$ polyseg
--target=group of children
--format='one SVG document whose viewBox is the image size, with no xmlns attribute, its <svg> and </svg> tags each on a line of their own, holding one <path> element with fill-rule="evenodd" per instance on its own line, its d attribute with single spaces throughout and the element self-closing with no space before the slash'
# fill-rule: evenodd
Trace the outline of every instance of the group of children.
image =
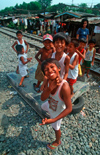
<svg viewBox="0 0 100 155">
<path fill-rule="evenodd" d="M 64 33 L 60 32 L 53 37 L 49 34 L 44 35 L 43 37 L 43 41 L 44 47 L 39 50 L 35 57 L 38 62 L 38 66 L 36 71 L 35 74 L 35 78 L 38 80 L 37 83 L 38 84 L 34 83 L 33 84 L 34 89 L 38 92 L 42 91 L 41 96 L 41 100 L 43 101 L 47 99 L 48 99 L 48 101 L 42 104 L 41 108 L 46 111 L 50 114 L 50 119 L 45 118 L 40 125 L 48 124 L 52 124 L 52 126 L 55 132 L 56 140 L 51 144 L 47 144 L 47 148 L 51 149 L 55 149 L 57 146 L 61 145 L 61 140 L 60 142 L 61 134 L 60 127 L 63 116 L 64 117 L 69 114 L 72 110 L 71 98 L 73 94 L 73 87 L 74 83 L 77 81 L 78 73 L 81 77 L 85 74 L 85 69 L 87 69 L 87 77 L 89 77 L 89 71 L 92 63 L 93 66 L 95 54 L 96 51 L 94 47 L 95 45 L 95 41 L 96 40 L 92 39 L 88 42 L 88 48 L 86 48 L 86 45 L 87 41 L 83 38 L 82 38 L 79 43 L 77 39 L 71 39 L 70 43 L 67 42 L 66 36 Z M 15 42 L 12 47 L 14 49 L 18 56 L 19 62 L 19 72 L 21 75 L 21 80 L 18 86 L 22 86 L 24 78 L 27 76 L 27 68 L 26 64 L 32 60 L 32 58 L 27 58 L 27 57 L 28 45 L 26 41 L 22 39 L 22 33 L 18 32 L 17 33 L 18 41 Z M 83 61 L 83 75 L 82 74 L 80 62 Z M 42 82 L 41 89 L 40 87 L 41 81 Z M 24 45 L 26 45 L 27 49 L 26 49 Z M 15 46 L 16 44 L 16 48 L 15 50 Z M 64 49 L 66 48 L 67 50 Z"/>
</svg>

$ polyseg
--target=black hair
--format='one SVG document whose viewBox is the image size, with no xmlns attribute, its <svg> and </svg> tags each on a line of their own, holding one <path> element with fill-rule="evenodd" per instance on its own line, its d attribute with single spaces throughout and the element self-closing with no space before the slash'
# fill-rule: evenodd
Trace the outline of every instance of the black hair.
<svg viewBox="0 0 100 155">
<path fill-rule="evenodd" d="M 16 35 L 21 34 L 23 33 L 19 30 L 16 32 Z"/>
<path fill-rule="evenodd" d="M 19 55 L 22 51 L 23 46 L 22 45 L 18 45 L 17 43 L 16 48 L 17 51 Z"/>
<path fill-rule="evenodd" d="M 44 60 L 41 65 L 41 69 L 44 74 L 45 74 L 44 70 L 46 65 L 49 63 L 52 63 L 56 65 L 58 67 L 56 68 L 61 68 L 60 64 L 59 63 L 56 59 L 52 58 L 47 58 L 49 59 Z"/>
<path fill-rule="evenodd" d="M 78 41 L 80 42 L 87 43 L 87 40 L 84 38 L 82 38 Z"/>
<path fill-rule="evenodd" d="M 90 39 L 88 43 L 88 44 L 92 43 L 96 44 L 96 40 L 94 39 Z"/>
<path fill-rule="evenodd" d="M 75 48 L 79 46 L 79 40 L 75 38 L 72 38 L 71 40 L 71 44 L 72 42 Z"/>
<path fill-rule="evenodd" d="M 61 40 L 65 40 L 65 43 L 68 44 L 68 42 L 66 36 L 64 32 L 60 32 L 56 34 L 55 34 L 53 38 L 53 43 L 56 43 L 54 42 L 60 39 Z"/>
<path fill-rule="evenodd" d="M 88 21 L 85 17 L 83 20 L 82 18 L 81 25 L 82 28 L 85 21 L 87 22 L 87 26 L 85 27 L 88 27 Z"/>
</svg>

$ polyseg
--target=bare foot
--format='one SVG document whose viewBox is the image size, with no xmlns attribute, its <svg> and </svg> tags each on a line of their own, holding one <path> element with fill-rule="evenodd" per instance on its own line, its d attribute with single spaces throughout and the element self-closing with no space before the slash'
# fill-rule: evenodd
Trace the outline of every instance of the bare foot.
<svg viewBox="0 0 100 155">
<path fill-rule="evenodd" d="M 88 78 L 91 76 L 87 75 L 87 79 Z"/>
<path fill-rule="evenodd" d="M 74 94 L 75 93 L 71 94 L 71 98 L 72 98 Z"/>
</svg>

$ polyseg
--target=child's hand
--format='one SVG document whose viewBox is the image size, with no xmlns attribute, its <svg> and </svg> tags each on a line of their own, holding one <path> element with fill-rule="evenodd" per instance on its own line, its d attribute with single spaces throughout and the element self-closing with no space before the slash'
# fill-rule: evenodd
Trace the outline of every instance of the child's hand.
<svg viewBox="0 0 100 155">
<path fill-rule="evenodd" d="M 42 125 L 54 123 L 53 119 L 49 119 L 45 118 L 46 119 L 43 119 L 41 124 L 38 125 Z"/>
<path fill-rule="evenodd" d="M 49 87 L 51 91 L 56 88 L 56 87 L 60 85 L 59 78 L 57 77 L 56 79 L 51 81 L 50 79 L 49 82 Z"/>
<path fill-rule="evenodd" d="M 40 90 L 43 91 L 44 89 L 44 84 L 42 84 Z"/>
</svg>

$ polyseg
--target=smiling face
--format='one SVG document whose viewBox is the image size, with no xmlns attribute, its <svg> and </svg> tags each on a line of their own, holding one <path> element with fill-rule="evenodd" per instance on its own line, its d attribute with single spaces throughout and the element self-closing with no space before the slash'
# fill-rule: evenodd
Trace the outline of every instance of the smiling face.
<svg viewBox="0 0 100 155">
<path fill-rule="evenodd" d="M 52 43 L 49 39 L 48 39 L 43 42 L 43 43 L 45 47 L 47 50 L 51 49 Z"/>
<path fill-rule="evenodd" d="M 64 52 L 65 47 L 66 45 L 66 43 L 64 39 L 62 40 L 59 39 L 54 42 L 55 49 L 56 47 L 56 52 Z"/>
<path fill-rule="evenodd" d="M 79 44 L 80 51 L 81 50 L 84 48 L 85 48 L 86 44 L 87 43 L 81 42 Z"/>
<path fill-rule="evenodd" d="M 74 53 L 76 49 L 73 43 L 70 43 L 69 46 L 69 53 Z"/>
<path fill-rule="evenodd" d="M 48 79 L 53 80 L 60 76 L 59 74 L 60 68 L 59 68 L 53 63 L 48 63 L 44 66 L 44 70 L 45 76 L 47 76 Z"/>
</svg>

